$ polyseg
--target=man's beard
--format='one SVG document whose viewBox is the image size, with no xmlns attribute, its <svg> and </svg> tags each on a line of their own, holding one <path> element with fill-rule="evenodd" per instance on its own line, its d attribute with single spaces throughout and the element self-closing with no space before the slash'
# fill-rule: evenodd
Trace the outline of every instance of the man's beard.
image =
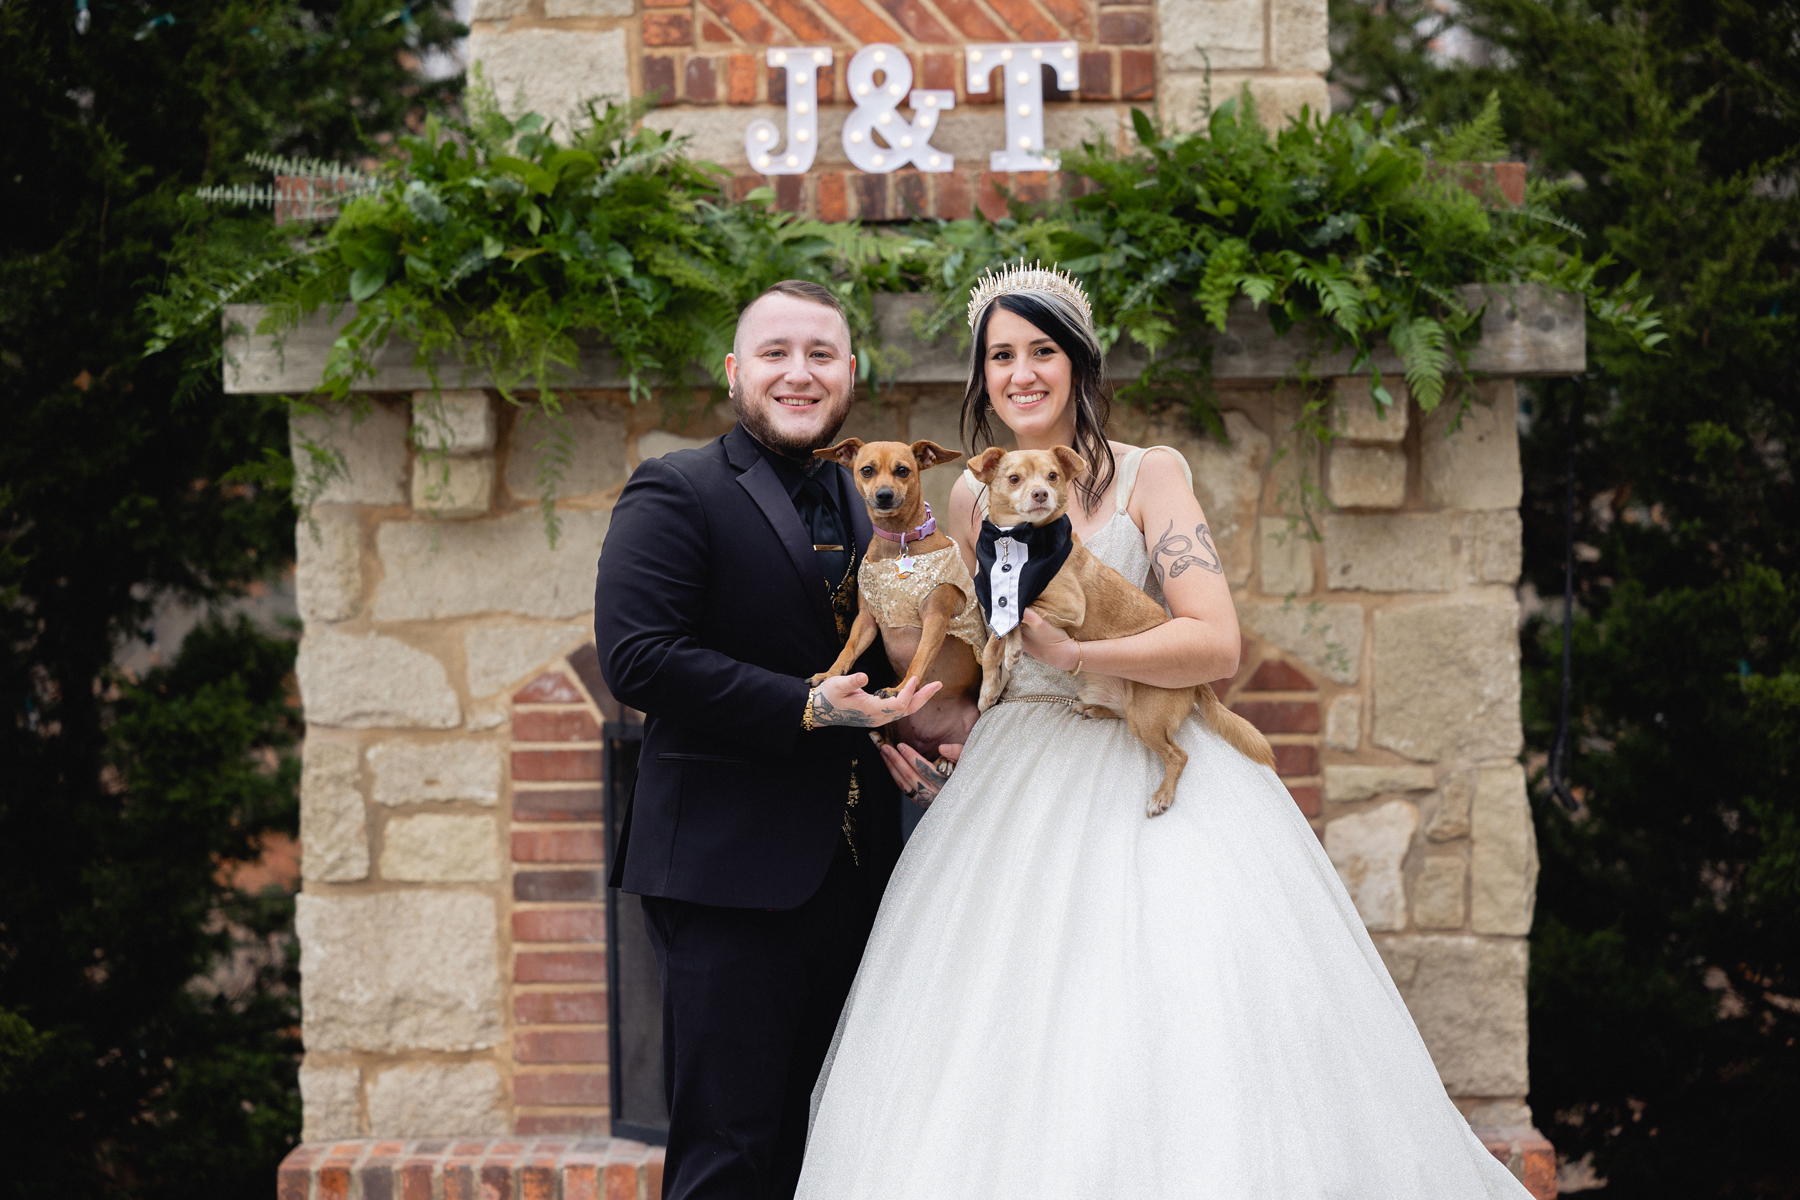
<svg viewBox="0 0 1800 1200">
<path fill-rule="evenodd" d="M 850 397 L 846 396 L 841 410 L 827 428 L 822 429 L 813 439 L 795 439 L 776 430 L 768 418 L 768 409 L 749 405 L 743 399 L 741 385 L 733 383 L 728 392 L 737 419 L 760 444 L 779 455 L 801 462 L 812 462 L 814 451 L 832 445 L 848 414 Z"/>
</svg>

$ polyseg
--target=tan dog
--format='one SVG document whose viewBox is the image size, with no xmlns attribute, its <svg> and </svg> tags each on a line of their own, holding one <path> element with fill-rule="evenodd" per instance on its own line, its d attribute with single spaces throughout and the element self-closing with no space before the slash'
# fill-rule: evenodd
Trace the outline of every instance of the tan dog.
<svg viewBox="0 0 1800 1200">
<path fill-rule="evenodd" d="M 1189 755 L 1175 742 L 1175 732 L 1197 705 L 1204 722 L 1250 760 L 1272 768 L 1275 759 L 1268 741 L 1251 723 L 1226 708 L 1209 684 L 1180 688 L 1165 688 L 1109 676 L 1083 674 L 1078 714 L 1100 718 L 1124 718 L 1131 732 L 1164 762 L 1165 777 L 1148 802 L 1147 815 L 1154 817 L 1169 809 Z M 1030 607 L 1048 622 L 1081 641 L 1126 637 L 1154 628 L 1170 619 L 1160 604 L 1089 552 L 1072 533 L 1073 546 L 1066 561 Z M 1004 529 L 1025 522 L 1041 526 L 1066 514 L 1072 481 L 1086 471 L 1086 462 L 1072 449 L 1060 446 L 1048 451 L 1009 451 L 992 446 L 970 462 L 971 473 L 988 487 L 989 519 Z M 982 662 L 984 676 L 979 705 L 983 712 L 997 700 L 1023 646 L 1018 626 L 1004 638 L 991 638 Z"/>
<path fill-rule="evenodd" d="M 937 756 L 940 744 L 962 744 L 978 713 L 975 702 L 982 678 L 978 658 L 989 638 L 969 573 L 955 542 L 946 534 L 934 531 L 914 541 L 913 535 L 928 519 L 920 478 L 922 471 L 962 456 L 929 441 L 864 443 L 855 437 L 814 454 L 841 463 L 850 470 L 876 530 L 858 572 L 859 611 L 842 652 L 826 671 L 813 677 L 812 683 L 848 672 L 879 632 L 888 658 L 901 681 L 916 677 L 922 685 L 941 680 L 944 688 L 918 711 L 898 723 L 898 736 L 948 773 L 949 763 Z M 880 695 L 892 696 L 897 689 L 887 687 Z"/>
</svg>

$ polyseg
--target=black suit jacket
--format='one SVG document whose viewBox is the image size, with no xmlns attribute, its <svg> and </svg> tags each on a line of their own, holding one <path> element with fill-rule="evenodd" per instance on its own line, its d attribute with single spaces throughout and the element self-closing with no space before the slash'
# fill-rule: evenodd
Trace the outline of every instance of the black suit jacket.
<svg viewBox="0 0 1800 1200">
<path fill-rule="evenodd" d="M 860 760 L 855 847 L 876 888 L 883 886 L 899 853 L 898 792 L 865 731 L 839 728 L 801 731 L 808 677 L 828 667 L 842 646 L 811 538 L 784 487 L 752 438 L 739 426 L 707 446 L 645 461 L 637 468 L 614 508 L 599 563 L 595 613 L 597 649 L 606 681 L 615 698 L 647 715 L 635 794 L 615 851 L 609 883 L 631 893 L 730 907 L 793 908 L 808 899 L 821 884 L 841 836 L 853 760 Z M 841 465 L 825 468 L 842 473 L 857 561 L 872 534 L 867 514 Z M 891 675 L 878 643 L 858 665 L 878 687 Z"/>
</svg>

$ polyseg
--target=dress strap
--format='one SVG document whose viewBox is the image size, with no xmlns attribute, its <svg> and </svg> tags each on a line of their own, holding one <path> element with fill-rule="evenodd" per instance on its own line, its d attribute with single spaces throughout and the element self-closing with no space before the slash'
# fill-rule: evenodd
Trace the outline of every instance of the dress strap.
<svg viewBox="0 0 1800 1200">
<path fill-rule="evenodd" d="M 1126 512 L 1144 456 L 1153 451 L 1162 450 L 1174 456 L 1191 490 L 1193 484 L 1192 471 L 1185 457 L 1177 449 L 1164 445 L 1134 448 L 1120 459 L 1116 468 L 1116 511 L 1120 513 Z"/>
</svg>

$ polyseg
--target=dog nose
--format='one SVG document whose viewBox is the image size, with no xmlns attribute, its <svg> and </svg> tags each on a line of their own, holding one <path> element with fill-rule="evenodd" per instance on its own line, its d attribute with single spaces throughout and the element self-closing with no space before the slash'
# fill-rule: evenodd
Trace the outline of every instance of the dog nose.
<svg viewBox="0 0 1800 1200">
<path fill-rule="evenodd" d="M 895 491 L 891 488 L 878 488 L 875 493 L 875 499 L 878 505 L 882 507 L 887 507 L 893 504 L 895 497 Z"/>
<path fill-rule="evenodd" d="M 1031 497 L 1034 504 L 1048 503 L 1050 494 L 1048 489 L 1043 487 L 1037 487 L 1032 490 Z"/>
</svg>

